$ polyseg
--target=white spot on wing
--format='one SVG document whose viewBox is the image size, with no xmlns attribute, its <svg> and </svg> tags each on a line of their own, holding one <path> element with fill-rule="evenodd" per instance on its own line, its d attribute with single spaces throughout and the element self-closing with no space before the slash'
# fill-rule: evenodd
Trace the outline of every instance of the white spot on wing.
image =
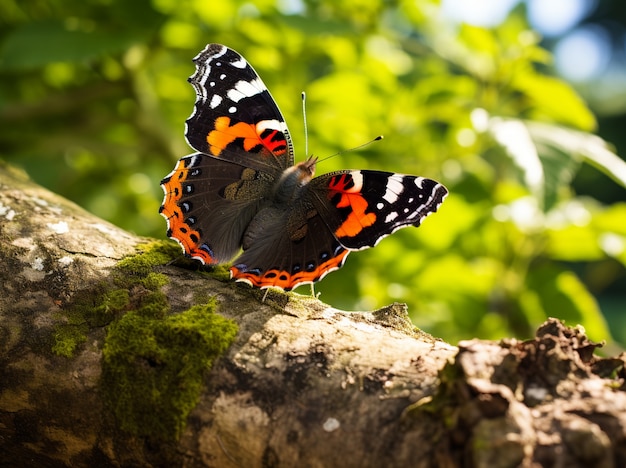
<svg viewBox="0 0 626 468">
<path fill-rule="evenodd" d="M 363 184 L 363 176 L 361 172 L 362 171 L 351 171 L 350 174 L 352 178 L 354 185 L 355 186 L 348 191 L 352 192 L 359 192 L 362 190 Z"/>
<path fill-rule="evenodd" d="M 242 58 L 244 57 L 240 57 L 238 60 L 231 62 L 231 65 L 234 67 L 243 69 L 244 68 L 247 66 L 247 63 L 245 59 Z"/>
<path fill-rule="evenodd" d="M 256 126 L 258 134 L 261 134 L 265 129 L 276 130 L 286 134 L 286 125 L 285 123 L 275 119 L 271 120 L 265 120 L 258 122 Z"/>
<path fill-rule="evenodd" d="M 398 174 L 394 174 L 389 176 L 387 182 L 386 190 L 383 198 L 391 204 L 395 203 L 398 199 L 398 195 L 403 192 L 404 188 L 403 185 L 403 181 L 404 177 Z"/>
<path fill-rule="evenodd" d="M 394 211 L 388 214 L 385 219 L 385 223 L 391 223 L 398 217 L 398 213 Z"/>
<path fill-rule="evenodd" d="M 191 76 L 190 81 L 194 88 L 199 102 L 203 104 L 207 102 L 209 96 L 207 90 L 207 81 L 212 74 L 212 68 L 221 66 L 222 62 L 218 59 L 227 53 L 229 49 L 224 46 L 216 47 L 215 44 L 210 44 L 193 59 L 196 64 L 196 72 Z M 209 84 L 210 88 L 216 85 L 213 79 Z M 221 75 L 222 80 L 226 75 Z"/>
<path fill-rule="evenodd" d="M 210 108 L 214 109 L 220 105 L 222 101 L 222 97 L 216 94 L 215 93 L 211 99 L 210 104 L 209 103 Z"/>
<path fill-rule="evenodd" d="M 242 80 L 236 83 L 233 89 L 229 90 L 227 93 L 228 98 L 234 102 L 238 102 L 242 99 L 254 96 L 266 90 L 266 89 L 262 82 L 258 78 L 250 82 Z"/>
</svg>

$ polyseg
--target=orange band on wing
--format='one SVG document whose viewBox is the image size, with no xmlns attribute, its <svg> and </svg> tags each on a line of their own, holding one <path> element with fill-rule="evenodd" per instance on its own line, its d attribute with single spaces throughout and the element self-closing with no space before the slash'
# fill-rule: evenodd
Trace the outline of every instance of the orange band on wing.
<svg viewBox="0 0 626 468">
<path fill-rule="evenodd" d="M 361 194 L 362 186 L 354 184 L 354 178 L 349 174 L 341 174 L 343 175 L 333 177 L 329 184 L 329 196 L 332 197 L 339 193 L 341 197 L 339 201 L 335 206 L 338 208 L 350 207 L 352 210 L 342 224 L 335 230 L 335 234 L 338 238 L 347 237 L 354 237 L 364 228 L 372 225 L 376 221 L 376 217 L 375 213 L 364 213 L 368 207 L 368 203 Z"/>
<path fill-rule="evenodd" d="M 240 270 L 237 266 L 230 267 L 231 277 L 237 281 L 242 281 L 259 288 L 276 287 L 288 291 L 301 284 L 312 283 L 316 282 L 323 278 L 326 274 L 341 267 L 350 251 L 342 249 L 338 255 L 321 264 L 311 271 L 301 271 L 297 273 L 291 274 L 286 271 L 280 271 L 276 269 L 272 269 L 262 274 L 257 274 Z"/>
<path fill-rule="evenodd" d="M 160 213 L 167 220 L 168 228 L 167 235 L 179 243 L 187 255 L 191 257 L 199 260 L 205 264 L 215 264 L 216 261 L 207 249 L 200 248 L 200 241 L 201 237 L 200 232 L 190 227 L 185 221 L 185 215 L 179 203 L 182 197 L 183 191 L 183 183 L 187 178 L 190 170 L 188 159 L 184 158 L 179 160 L 171 174 L 162 181 L 162 186 L 165 193 L 164 201 L 160 209 Z"/>
<path fill-rule="evenodd" d="M 260 125 L 265 122 L 260 122 L 256 124 L 251 124 L 243 122 L 237 122 L 231 126 L 231 119 L 226 116 L 216 118 L 214 122 L 215 129 L 209 132 L 206 139 L 211 153 L 215 156 L 219 156 L 226 148 L 230 144 L 237 139 L 243 139 L 243 149 L 249 153 L 256 147 L 261 145 L 275 155 L 282 154 L 286 149 L 286 142 L 282 133 L 277 130 L 264 128 Z"/>
</svg>

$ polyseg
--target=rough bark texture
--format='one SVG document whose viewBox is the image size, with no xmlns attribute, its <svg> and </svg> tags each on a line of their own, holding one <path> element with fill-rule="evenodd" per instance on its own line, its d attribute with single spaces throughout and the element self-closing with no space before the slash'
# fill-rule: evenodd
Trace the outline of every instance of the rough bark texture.
<svg viewBox="0 0 626 468">
<path fill-rule="evenodd" d="M 5 168 L 0 170 L 0 252 L 4 266 L 0 272 L 0 466 L 259 466 L 344 467 L 445 466 L 510 467 L 519 466 L 626 466 L 626 393 L 623 356 L 599 359 L 582 331 L 551 319 L 539 328 L 535 340 L 465 341 L 454 347 L 418 331 L 409 323 L 404 306 L 396 304 L 375 312 L 345 313 L 312 298 L 271 292 L 263 303 L 260 292 L 190 269 L 136 255 L 147 242 L 100 220 Z M 237 336 L 229 346 L 193 328 L 193 318 L 181 325 L 180 317 L 198 317 L 194 304 L 201 302 L 238 326 Z M 190 363 L 202 343 L 218 343 L 200 362 L 206 364 L 196 394 Z M 128 363 L 113 342 L 133 342 L 128 330 L 140 331 L 147 348 L 129 348 Z M 154 384 L 141 402 L 124 399 L 134 391 L 134 375 Z M 124 373 L 131 369 L 131 380 L 118 380 L 113 360 L 122 358 Z M 177 404 L 186 390 L 193 396 L 193 405 L 181 409 Z M 175 421 L 162 431 L 157 427 L 161 421 Z M 175 415 L 162 408 L 174 402 Z M 120 262 L 127 255 L 134 255 L 132 264 Z M 159 401 L 164 405 L 140 406 L 147 401 Z M 125 408 L 135 416 L 125 420 Z M 184 415 L 182 426 L 174 416 Z"/>
</svg>

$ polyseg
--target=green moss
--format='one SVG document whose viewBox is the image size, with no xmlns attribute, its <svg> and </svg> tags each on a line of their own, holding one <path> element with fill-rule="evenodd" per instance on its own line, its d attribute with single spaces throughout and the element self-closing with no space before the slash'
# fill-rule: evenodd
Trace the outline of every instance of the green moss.
<svg viewBox="0 0 626 468">
<path fill-rule="evenodd" d="M 54 331 L 52 351 L 57 355 L 71 358 L 81 344 L 85 342 L 90 329 L 106 326 L 136 304 L 130 304 L 129 289 L 140 286 L 148 291 L 141 299 L 140 307 L 156 316 L 164 316 L 168 307 L 165 295 L 160 292 L 160 288 L 168 283 L 168 276 L 152 271 L 155 266 L 165 265 L 180 254 L 180 249 L 175 243 L 168 241 L 155 241 L 145 244 L 139 245 L 137 254 L 128 256 L 120 261 L 113 270 L 111 275 L 116 289 L 111 289 L 111 284 L 100 284 L 94 289 L 79 293 L 72 303 L 63 310 Z"/>
<path fill-rule="evenodd" d="M 105 326 L 121 315 L 128 308 L 129 300 L 129 291 L 125 289 L 117 289 L 106 291 L 106 285 L 100 285 L 94 290 L 84 291 L 77 296 L 72 304 L 64 309 L 60 315 L 54 330 L 52 352 L 58 355 L 69 358 L 73 357 L 80 344 L 84 343 L 87 339 L 87 335 L 91 329 Z"/>
<path fill-rule="evenodd" d="M 238 327 L 232 322 L 214 313 L 215 302 L 205 305 L 195 306 L 184 312 L 158 319 L 144 315 L 140 312 L 129 312 L 109 327 L 103 353 L 103 386 L 107 398 L 122 429 L 137 435 L 156 437 L 160 439 L 176 439 L 184 428 L 187 416 L 196 404 L 203 386 L 203 376 L 214 360 L 231 345 Z"/>
<path fill-rule="evenodd" d="M 154 241 L 149 243 L 138 245 L 136 249 L 140 250 L 137 254 L 128 256 L 123 259 L 115 266 L 118 274 L 118 279 L 122 280 L 134 277 L 144 278 L 153 272 L 153 267 L 167 264 L 181 255 L 181 251 L 179 246 L 173 242 L 167 241 Z"/>
<path fill-rule="evenodd" d="M 408 309 L 406 304 L 399 303 L 395 303 L 377 310 L 373 312 L 374 318 L 383 325 L 402 331 L 408 335 L 415 336 L 420 334 L 419 330 L 411 321 L 408 314 Z"/>
<path fill-rule="evenodd" d="M 54 335 L 54 343 L 52 347 L 52 350 L 54 354 L 68 358 L 71 358 L 79 345 L 86 341 L 86 332 L 88 331 L 86 326 L 82 327 L 76 326 L 63 325 L 56 328 Z"/>
<path fill-rule="evenodd" d="M 203 386 L 203 378 L 215 359 L 229 347 L 237 332 L 237 324 L 215 314 L 216 301 L 202 293 L 204 305 L 197 305 L 181 313 L 171 314 L 169 301 L 161 288 L 168 283 L 168 277 L 153 270 L 180 256 L 180 250 L 176 244 L 167 241 L 145 244 L 138 247 L 139 252 L 120 261 L 112 271 L 110 283 L 99 285 L 96 291 L 87 291 L 64 311 L 63 323 L 55 328 L 53 351 L 59 356 L 72 357 L 94 327 L 107 327 L 103 350 L 101 387 L 106 400 L 121 428 L 138 436 L 146 436 L 161 440 L 173 440 L 180 436 L 189 413 L 196 404 Z"/>
<path fill-rule="evenodd" d="M 212 268 L 211 276 L 221 281 L 226 281 L 230 280 L 230 271 L 229 267 L 222 265 L 217 265 Z"/>
<path fill-rule="evenodd" d="M 78 295 L 71 306 L 66 308 L 59 316 L 53 335 L 54 343 L 51 350 L 57 355 L 69 358 L 73 356 L 80 345 L 86 341 L 89 330 L 95 327 L 101 327 L 111 322 L 125 307 L 129 300 L 128 290 L 114 290 L 105 292 L 105 286 L 101 285 L 96 289 L 84 292 Z M 94 302 L 93 296 L 97 298 Z"/>
<path fill-rule="evenodd" d="M 118 289 L 114 290 L 108 291 L 102 295 L 98 304 L 90 310 L 85 313 L 91 326 L 103 326 L 109 323 L 123 312 L 127 308 L 129 301 L 129 292 L 125 289 Z"/>
<path fill-rule="evenodd" d="M 168 284 L 169 280 L 167 276 L 163 274 L 151 272 L 146 277 L 141 279 L 140 283 L 146 288 L 152 290 L 158 289 Z"/>
</svg>

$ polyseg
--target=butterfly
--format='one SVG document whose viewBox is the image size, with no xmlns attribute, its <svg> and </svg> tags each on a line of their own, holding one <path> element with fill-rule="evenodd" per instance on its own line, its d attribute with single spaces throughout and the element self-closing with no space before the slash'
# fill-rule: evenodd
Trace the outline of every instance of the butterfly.
<svg viewBox="0 0 626 468">
<path fill-rule="evenodd" d="M 373 247 L 382 239 L 402 227 L 419 226 L 424 218 L 438 209 L 448 192 L 442 184 L 424 177 L 369 170 L 342 170 L 314 177 L 317 159 L 313 156 L 295 165 L 292 140 L 283 116 L 260 77 L 240 54 L 222 44 L 210 44 L 193 59 L 197 71 L 188 79 L 197 94 L 193 112 L 186 122 L 185 135 L 187 142 L 196 152 L 179 159 L 172 172 L 160 182 L 165 194 L 160 213 L 167 221 L 167 236 L 178 242 L 186 255 L 209 266 L 232 262 L 230 277 L 259 288 L 277 287 L 287 291 L 301 284 L 314 283 L 343 265 L 350 252 Z"/>
</svg>

